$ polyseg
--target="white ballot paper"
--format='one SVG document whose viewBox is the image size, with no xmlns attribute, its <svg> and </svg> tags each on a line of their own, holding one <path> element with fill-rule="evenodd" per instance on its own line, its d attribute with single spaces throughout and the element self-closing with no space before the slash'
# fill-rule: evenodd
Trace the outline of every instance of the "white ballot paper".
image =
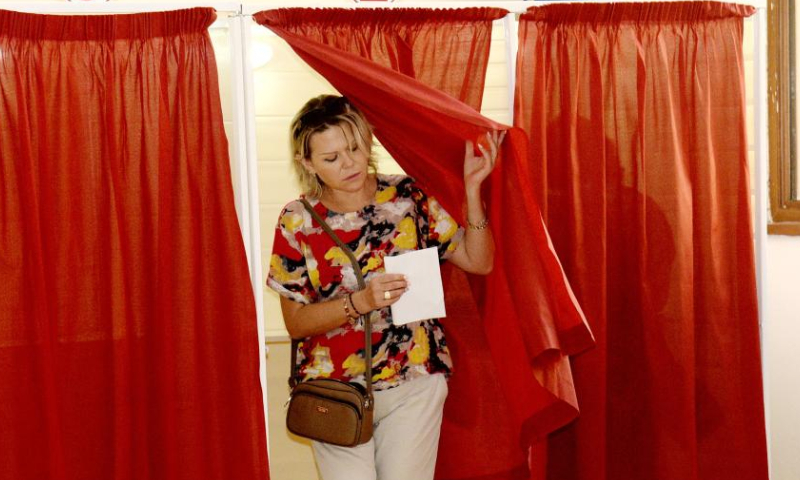
<svg viewBox="0 0 800 480">
<path fill-rule="evenodd" d="M 409 282 L 409 288 L 397 302 L 391 305 L 392 321 L 396 326 L 416 321 L 435 318 L 441 318 L 446 316 L 442 281 L 439 263 L 438 250 L 432 247 L 395 256 L 384 257 L 385 270 L 387 273 L 404 274 Z"/>
</svg>

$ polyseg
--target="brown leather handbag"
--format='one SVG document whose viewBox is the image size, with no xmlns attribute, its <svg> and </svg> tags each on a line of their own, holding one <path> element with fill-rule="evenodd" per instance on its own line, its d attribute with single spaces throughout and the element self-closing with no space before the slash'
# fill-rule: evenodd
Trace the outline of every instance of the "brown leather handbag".
<svg viewBox="0 0 800 480">
<path fill-rule="evenodd" d="M 298 341 L 292 340 L 291 371 L 289 382 L 292 391 L 289 399 L 286 424 L 289 431 L 296 435 L 318 441 L 346 447 L 351 447 L 368 442 L 372 438 L 374 401 L 372 387 L 371 369 L 372 361 L 371 326 L 369 315 L 362 315 L 359 319 L 363 322 L 365 335 L 365 363 L 367 367 L 365 372 L 366 386 L 332 379 L 316 379 L 300 382 L 296 360 Z M 301 199 L 306 209 L 350 259 L 360 288 L 364 289 L 366 285 L 359 265 L 351 250 L 345 245 L 305 199 Z"/>
</svg>

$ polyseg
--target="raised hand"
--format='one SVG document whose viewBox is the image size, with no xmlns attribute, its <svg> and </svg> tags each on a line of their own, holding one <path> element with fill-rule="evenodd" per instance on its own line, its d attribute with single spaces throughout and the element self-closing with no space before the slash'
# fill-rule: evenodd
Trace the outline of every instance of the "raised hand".
<svg viewBox="0 0 800 480">
<path fill-rule="evenodd" d="M 478 141 L 478 148 L 482 155 L 478 156 L 474 155 L 474 143 L 470 140 L 466 141 L 465 149 L 464 172 L 464 181 L 467 192 L 475 192 L 479 190 L 482 183 L 488 176 L 494 168 L 500 145 L 505 137 L 506 131 L 496 131 L 486 132 L 485 142 Z"/>
</svg>

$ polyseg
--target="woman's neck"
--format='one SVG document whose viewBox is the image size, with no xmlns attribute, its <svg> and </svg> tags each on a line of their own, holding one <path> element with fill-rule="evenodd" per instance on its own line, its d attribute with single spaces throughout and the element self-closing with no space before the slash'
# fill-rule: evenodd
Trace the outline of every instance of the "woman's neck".
<svg viewBox="0 0 800 480">
<path fill-rule="evenodd" d="M 371 203 L 374 199 L 377 188 L 377 179 L 375 175 L 369 175 L 367 179 L 364 183 L 364 187 L 358 192 L 349 192 L 324 188 L 322 194 L 319 199 L 328 209 L 336 212 L 343 213 L 359 211 Z"/>
</svg>

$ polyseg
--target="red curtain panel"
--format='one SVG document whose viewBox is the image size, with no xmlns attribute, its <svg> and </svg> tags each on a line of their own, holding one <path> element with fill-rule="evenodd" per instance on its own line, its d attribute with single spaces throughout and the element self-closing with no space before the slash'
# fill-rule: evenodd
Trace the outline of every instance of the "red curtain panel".
<svg viewBox="0 0 800 480">
<path fill-rule="evenodd" d="M 475 139 L 489 129 L 509 129 L 498 164 L 486 192 L 490 222 L 498 245 L 494 271 L 488 277 L 468 276 L 454 270 L 445 271 L 448 315 L 444 322 L 455 366 L 446 407 L 437 471 L 438 479 L 528 479 L 527 451 L 531 441 L 571 421 L 578 413 L 567 356 L 589 348 L 593 341 L 584 317 L 572 293 L 545 230 L 529 178 L 525 133 L 482 117 L 478 112 L 488 56 L 491 22 L 507 13 L 498 9 L 430 10 L 395 9 L 382 11 L 289 9 L 260 12 L 254 18 L 288 42 L 295 52 L 366 113 L 380 141 L 406 172 L 418 179 L 454 214 L 460 214 L 463 198 L 463 152 L 465 139 Z"/>
<path fill-rule="evenodd" d="M 573 361 L 576 388 L 583 411 L 578 421 L 551 436 L 547 447 L 533 461 L 546 463 L 547 478 L 557 480 L 759 480 L 768 478 L 748 165 L 742 44 L 743 18 L 754 13 L 753 7 L 711 2 L 551 5 L 529 10 L 520 20 L 515 123 L 526 130 L 530 140 L 528 168 L 555 247 L 598 341 L 595 349 Z"/>
<path fill-rule="evenodd" d="M 227 142 L 224 134 L 215 61 L 207 30 L 216 16 L 211 8 L 170 12 L 113 16 L 47 16 L 0 11 L 0 349 L 0 477 L 12 479 L 94 480 L 263 479 L 268 477 L 254 297 L 233 201 Z"/>
</svg>

